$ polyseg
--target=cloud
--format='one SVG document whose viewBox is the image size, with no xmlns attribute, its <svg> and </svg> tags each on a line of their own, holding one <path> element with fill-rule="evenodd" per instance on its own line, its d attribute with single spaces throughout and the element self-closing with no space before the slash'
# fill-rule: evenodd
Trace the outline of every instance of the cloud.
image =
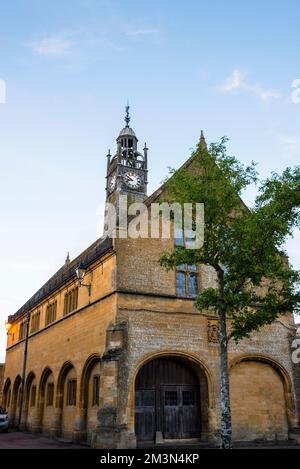
<svg viewBox="0 0 300 469">
<path fill-rule="evenodd" d="M 155 28 L 148 28 L 150 29 L 144 28 L 140 28 L 136 29 L 131 29 L 126 31 L 126 35 L 129 36 L 143 36 L 148 35 L 157 34 L 161 31 L 159 29 Z"/>
<path fill-rule="evenodd" d="M 246 80 L 247 74 L 239 69 L 235 69 L 225 82 L 219 89 L 223 92 L 227 93 L 236 90 L 241 90 L 255 95 L 259 97 L 263 102 L 271 98 L 276 99 L 280 98 L 280 93 L 276 90 L 269 89 L 265 88 L 259 83 L 254 84 L 250 83 Z"/>
<path fill-rule="evenodd" d="M 31 48 L 33 52 L 39 55 L 51 57 L 61 57 L 66 55 L 70 50 L 72 46 L 72 42 L 69 39 L 57 36 L 57 37 L 54 36 L 50 37 L 45 37 L 39 40 L 28 43 L 26 45 Z"/>
<path fill-rule="evenodd" d="M 243 83 L 246 74 L 237 69 L 235 69 L 231 75 L 222 86 L 221 89 L 225 92 L 229 92 L 235 89 L 236 89 L 240 88 Z"/>
</svg>

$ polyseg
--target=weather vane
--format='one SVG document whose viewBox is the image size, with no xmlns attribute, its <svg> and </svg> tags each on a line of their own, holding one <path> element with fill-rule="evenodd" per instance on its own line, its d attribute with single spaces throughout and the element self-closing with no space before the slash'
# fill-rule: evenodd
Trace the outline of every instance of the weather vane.
<svg viewBox="0 0 300 469">
<path fill-rule="evenodd" d="M 128 103 L 125 108 L 126 114 L 125 118 L 126 126 L 127 127 L 129 127 L 130 118 L 129 114 L 129 111 L 130 107 Z"/>
</svg>

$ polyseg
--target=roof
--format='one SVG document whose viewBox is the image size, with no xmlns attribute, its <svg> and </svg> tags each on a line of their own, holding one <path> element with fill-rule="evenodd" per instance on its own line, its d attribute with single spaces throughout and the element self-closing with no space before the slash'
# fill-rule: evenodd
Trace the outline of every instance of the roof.
<svg viewBox="0 0 300 469">
<path fill-rule="evenodd" d="M 131 127 L 127 127 L 127 126 L 125 127 L 120 131 L 119 136 L 118 138 L 124 136 L 128 136 L 135 137 L 136 139 L 136 135 L 135 133 Z"/>
<path fill-rule="evenodd" d="M 61 267 L 38 291 L 13 315 L 9 316 L 8 320 L 12 322 L 24 315 L 25 312 L 29 311 L 67 282 L 73 279 L 76 275 L 75 270 L 78 265 L 82 263 L 86 268 L 104 255 L 107 252 L 112 249 L 112 238 L 100 238 L 96 241 L 71 262 Z"/>
</svg>

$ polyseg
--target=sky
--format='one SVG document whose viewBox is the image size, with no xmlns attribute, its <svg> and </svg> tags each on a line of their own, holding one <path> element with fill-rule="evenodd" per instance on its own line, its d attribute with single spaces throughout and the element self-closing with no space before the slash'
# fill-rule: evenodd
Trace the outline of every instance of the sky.
<svg viewBox="0 0 300 469">
<path fill-rule="evenodd" d="M 246 165 L 252 160 L 257 162 L 261 180 L 300 162 L 300 100 L 296 90 L 300 83 L 300 41 L 299 28 L 300 2 L 296 0 L 254 0 L 241 2 L 237 0 L 155 0 L 151 2 L 140 0 L 0 0 L 0 161 L 1 165 L 0 200 L 0 361 L 4 361 L 6 338 L 4 323 L 7 316 L 17 311 L 64 262 L 68 251 L 72 259 L 99 237 L 105 197 L 106 156 L 108 149 L 115 152 L 115 140 L 124 123 L 124 108 L 128 100 L 131 107 L 131 124 L 139 139 L 140 149 L 146 140 L 149 150 L 149 193 L 155 190 L 168 173 L 168 167 L 178 167 L 185 161 L 196 144 L 203 128 L 208 142 L 215 142 L 225 135 L 231 138 L 227 149 Z M 300 233 L 296 232 L 294 238 L 286 243 L 293 267 L 300 268 Z M 251 206 L 255 193 L 255 188 L 245 194 L 244 200 Z"/>
</svg>

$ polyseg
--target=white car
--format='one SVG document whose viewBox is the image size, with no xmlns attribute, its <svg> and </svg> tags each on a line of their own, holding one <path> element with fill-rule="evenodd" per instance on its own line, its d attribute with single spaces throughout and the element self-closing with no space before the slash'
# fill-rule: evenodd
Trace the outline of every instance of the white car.
<svg viewBox="0 0 300 469">
<path fill-rule="evenodd" d="M 7 432 L 8 432 L 9 425 L 9 421 L 7 412 L 5 412 L 1 407 L 0 410 L 0 431 Z"/>
</svg>

